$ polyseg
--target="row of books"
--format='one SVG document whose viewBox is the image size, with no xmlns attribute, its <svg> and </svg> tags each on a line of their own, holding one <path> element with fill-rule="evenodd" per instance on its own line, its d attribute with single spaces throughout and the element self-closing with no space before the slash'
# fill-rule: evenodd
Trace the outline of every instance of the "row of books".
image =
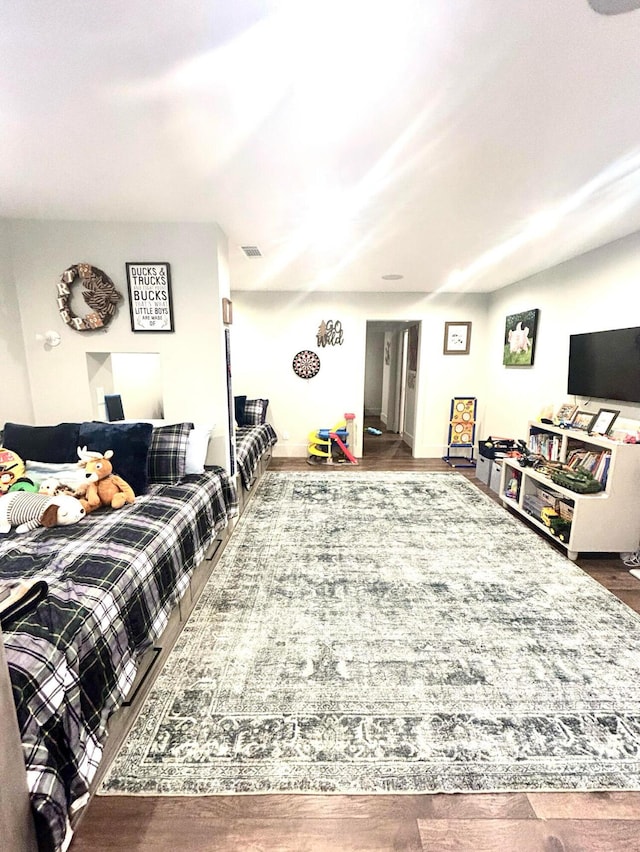
<svg viewBox="0 0 640 852">
<path fill-rule="evenodd" d="M 560 436 L 554 435 L 547 433 L 531 433 L 529 440 L 529 448 L 532 452 L 537 454 L 549 461 L 558 461 L 560 457 L 561 444 L 561 440 Z"/>
<path fill-rule="evenodd" d="M 608 450 L 590 450 L 583 447 L 579 447 L 570 451 L 567 458 L 566 466 L 573 470 L 580 468 L 587 471 L 605 487 L 606 485 L 611 458 L 611 452 Z"/>
</svg>

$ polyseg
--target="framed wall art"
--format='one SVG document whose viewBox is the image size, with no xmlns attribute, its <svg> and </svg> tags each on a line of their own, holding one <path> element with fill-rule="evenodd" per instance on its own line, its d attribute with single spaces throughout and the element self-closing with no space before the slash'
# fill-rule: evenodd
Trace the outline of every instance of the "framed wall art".
<svg viewBox="0 0 640 852">
<path fill-rule="evenodd" d="M 472 322 L 445 322 L 443 355 L 464 355 L 469 354 Z"/>
<path fill-rule="evenodd" d="M 169 262 L 127 262 L 126 268 L 132 332 L 174 332 L 170 269 Z"/>
<path fill-rule="evenodd" d="M 533 366 L 539 312 L 538 308 L 511 315 L 506 317 L 503 353 L 503 365 L 508 366 Z"/>
</svg>

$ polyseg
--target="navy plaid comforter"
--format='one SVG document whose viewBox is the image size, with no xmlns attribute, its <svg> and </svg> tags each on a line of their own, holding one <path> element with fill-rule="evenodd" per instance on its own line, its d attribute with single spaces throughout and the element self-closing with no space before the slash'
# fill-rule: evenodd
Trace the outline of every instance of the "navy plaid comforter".
<svg viewBox="0 0 640 852">
<path fill-rule="evenodd" d="M 236 462 L 244 488 L 249 491 L 253 483 L 254 475 L 261 457 L 269 448 L 277 443 L 277 436 L 273 427 L 269 424 L 237 427 L 235 432 Z"/>
<path fill-rule="evenodd" d="M 18 716 L 40 849 L 60 850 L 68 829 L 70 808 L 81 803 L 99 764 L 109 715 L 122 704 L 133 681 L 140 656 L 160 635 L 174 606 L 188 586 L 189 577 L 218 532 L 237 511 L 235 486 L 221 468 L 198 476 L 186 476 L 179 485 L 154 485 L 133 504 L 119 510 L 99 510 L 72 527 L 45 529 L 0 537 L 0 579 L 36 577 L 47 582 L 50 592 L 35 611 L 5 628 L 4 640 Z"/>
</svg>

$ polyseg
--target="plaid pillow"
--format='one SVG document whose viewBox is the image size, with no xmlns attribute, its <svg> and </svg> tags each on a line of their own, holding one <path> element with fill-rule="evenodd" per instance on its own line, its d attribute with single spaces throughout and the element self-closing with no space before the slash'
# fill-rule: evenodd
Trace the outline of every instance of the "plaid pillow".
<svg viewBox="0 0 640 852">
<path fill-rule="evenodd" d="M 175 484 L 185 475 L 186 453 L 189 436 L 194 424 L 185 422 L 153 428 L 147 463 L 149 482 L 153 484 Z"/>
<path fill-rule="evenodd" d="M 253 425 L 263 425 L 266 421 L 266 415 L 269 399 L 247 399 L 244 408 L 244 425 L 252 426 Z"/>
</svg>

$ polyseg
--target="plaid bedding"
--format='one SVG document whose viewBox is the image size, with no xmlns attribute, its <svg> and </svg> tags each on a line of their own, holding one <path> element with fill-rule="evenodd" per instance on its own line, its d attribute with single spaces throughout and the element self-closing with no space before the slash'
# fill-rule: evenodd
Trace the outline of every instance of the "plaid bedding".
<svg viewBox="0 0 640 852">
<path fill-rule="evenodd" d="M 243 485 L 246 490 L 250 490 L 253 483 L 254 475 L 261 457 L 269 448 L 277 443 L 277 438 L 274 428 L 269 424 L 237 427 L 235 433 L 236 461 Z"/>
<path fill-rule="evenodd" d="M 210 543 L 238 508 L 234 484 L 220 468 L 198 475 L 185 476 L 179 485 L 154 485 L 132 505 L 116 511 L 99 510 L 73 526 L 38 530 L 22 535 L 12 533 L 0 539 L 0 579 L 37 578 L 46 581 L 50 592 L 34 611 L 4 629 L 4 641 L 21 732 L 32 805 L 40 850 L 59 852 L 69 831 L 69 810 L 83 801 L 100 760 L 109 716 L 123 701 L 135 677 L 138 657 L 160 636 L 175 605 L 187 587 L 191 572 L 203 558 Z"/>
</svg>

